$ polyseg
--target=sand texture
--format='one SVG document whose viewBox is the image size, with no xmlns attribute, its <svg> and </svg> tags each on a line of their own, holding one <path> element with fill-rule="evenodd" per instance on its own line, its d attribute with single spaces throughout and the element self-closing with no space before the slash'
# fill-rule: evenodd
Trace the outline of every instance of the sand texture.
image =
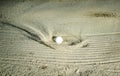
<svg viewBox="0 0 120 76">
<path fill-rule="evenodd" d="M 25 0 L 21 1 L 17 0 L 12 1 L 6 0 L 1 0 L 0 3 L 0 76 L 120 76 L 120 0 L 44 0 L 46 1 L 38 0 Z M 63 44 L 57 44 L 54 40 L 55 36 L 59 36 L 63 38 Z"/>
</svg>

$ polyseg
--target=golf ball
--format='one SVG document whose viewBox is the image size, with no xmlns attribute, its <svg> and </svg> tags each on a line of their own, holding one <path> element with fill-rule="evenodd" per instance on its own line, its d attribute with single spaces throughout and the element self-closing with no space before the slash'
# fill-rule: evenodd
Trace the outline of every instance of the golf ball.
<svg viewBox="0 0 120 76">
<path fill-rule="evenodd" d="M 55 39 L 55 41 L 57 44 L 61 44 L 63 42 L 63 38 L 59 36 L 58 35 Z"/>
</svg>

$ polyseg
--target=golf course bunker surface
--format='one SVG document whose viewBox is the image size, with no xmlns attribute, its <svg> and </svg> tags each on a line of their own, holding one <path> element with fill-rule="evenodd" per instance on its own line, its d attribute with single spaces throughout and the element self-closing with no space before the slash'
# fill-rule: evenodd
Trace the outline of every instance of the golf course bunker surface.
<svg viewBox="0 0 120 76">
<path fill-rule="evenodd" d="M 0 1 L 0 76 L 120 76 L 120 1 L 118 0 L 80 0 L 48 0 L 42 1 L 34 0 L 36 1 L 28 0 L 20 1 L 14 0 L 16 1 L 11 1 L 5 0 L 7 1 Z"/>
</svg>

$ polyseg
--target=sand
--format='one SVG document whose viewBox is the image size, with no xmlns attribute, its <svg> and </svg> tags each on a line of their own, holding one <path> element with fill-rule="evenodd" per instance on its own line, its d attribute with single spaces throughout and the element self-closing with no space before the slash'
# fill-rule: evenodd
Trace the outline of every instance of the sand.
<svg viewBox="0 0 120 76">
<path fill-rule="evenodd" d="M 34 1 L 30 0 L 16 1 L 18 0 L 13 1 L 9 1 L 0 1 L 0 76 L 120 76 L 120 39 L 120 10 L 120 1 L 118 0 L 75 0 L 77 1 L 69 0 L 50 0 L 40 1 L 36 0 Z M 54 40 L 55 36 L 59 36 L 63 38 L 62 44 L 57 44 Z"/>
</svg>

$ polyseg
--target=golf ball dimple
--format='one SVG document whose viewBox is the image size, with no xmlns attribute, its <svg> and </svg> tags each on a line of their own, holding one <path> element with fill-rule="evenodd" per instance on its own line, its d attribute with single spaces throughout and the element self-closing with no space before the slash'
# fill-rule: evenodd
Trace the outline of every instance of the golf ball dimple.
<svg viewBox="0 0 120 76">
<path fill-rule="evenodd" d="M 59 36 L 58 35 L 55 39 L 55 41 L 57 44 L 61 44 L 63 42 L 63 38 Z"/>
</svg>

